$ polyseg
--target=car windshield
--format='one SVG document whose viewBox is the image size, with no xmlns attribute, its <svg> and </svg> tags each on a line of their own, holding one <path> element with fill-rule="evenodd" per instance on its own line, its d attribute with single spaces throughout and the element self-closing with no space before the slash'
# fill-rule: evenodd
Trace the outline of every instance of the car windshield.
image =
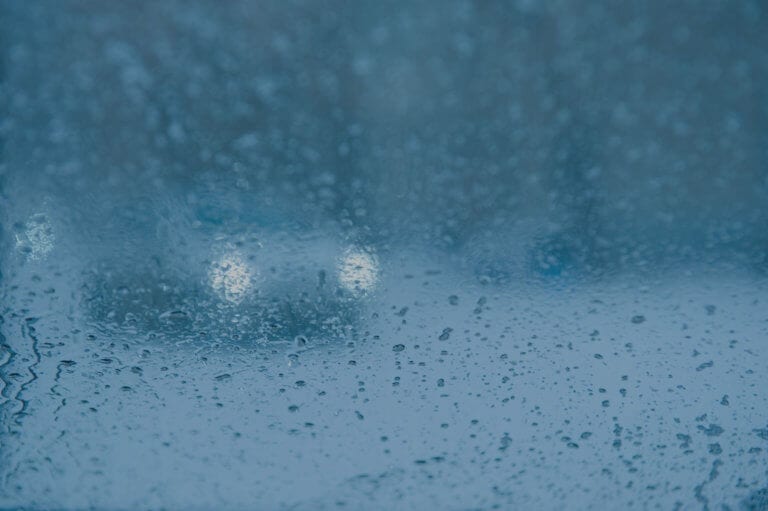
<svg viewBox="0 0 768 511">
<path fill-rule="evenodd" d="M 404 0 L 400 1 L 42 1 L 0 2 L 0 508 L 32 510 L 213 509 L 357 510 L 768 509 L 768 10 L 764 1 L 678 2 Z"/>
</svg>

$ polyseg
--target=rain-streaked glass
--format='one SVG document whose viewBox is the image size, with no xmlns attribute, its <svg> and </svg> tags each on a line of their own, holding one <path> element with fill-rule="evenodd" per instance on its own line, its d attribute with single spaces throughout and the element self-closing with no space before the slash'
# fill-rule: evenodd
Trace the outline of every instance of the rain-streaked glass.
<svg viewBox="0 0 768 511">
<path fill-rule="evenodd" d="M 0 509 L 208 509 L 365 510 L 654 509 L 768 510 L 768 7 L 761 1 L 610 2 L 606 1 L 207 1 L 117 2 L 78 0 L 0 2 Z"/>
</svg>

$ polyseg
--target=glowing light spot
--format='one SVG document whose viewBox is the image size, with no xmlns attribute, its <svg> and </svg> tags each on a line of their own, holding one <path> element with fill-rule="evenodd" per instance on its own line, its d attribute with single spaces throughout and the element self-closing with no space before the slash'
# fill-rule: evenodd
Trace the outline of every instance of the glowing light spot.
<svg viewBox="0 0 768 511">
<path fill-rule="evenodd" d="M 339 281 L 342 287 L 354 293 L 362 293 L 370 291 L 376 286 L 379 278 L 379 265 L 378 260 L 374 254 L 360 249 L 348 249 L 340 260 L 338 265 Z"/>
<path fill-rule="evenodd" d="M 214 291 L 226 300 L 233 303 L 239 303 L 251 292 L 253 285 L 253 273 L 239 254 L 235 253 L 228 253 L 212 264 L 209 272 L 210 284 Z"/>
<path fill-rule="evenodd" d="M 38 214 L 31 217 L 25 224 L 23 233 L 15 234 L 16 242 L 16 248 L 23 253 L 25 253 L 30 260 L 39 260 L 44 258 L 50 253 L 54 246 L 55 236 L 51 225 L 47 217 L 42 214 Z"/>
</svg>

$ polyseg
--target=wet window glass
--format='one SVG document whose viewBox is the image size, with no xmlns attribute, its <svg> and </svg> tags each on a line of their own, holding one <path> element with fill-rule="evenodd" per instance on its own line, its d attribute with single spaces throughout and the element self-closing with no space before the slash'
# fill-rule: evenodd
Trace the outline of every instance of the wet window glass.
<svg viewBox="0 0 768 511">
<path fill-rule="evenodd" d="M 619 3 L 603 1 L 215 1 L 111 2 L 3 1 L 0 11 L 0 509 L 421 509 L 696 509 L 767 510 L 768 496 L 768 12 L 764 1 Z"/>
</svg>

